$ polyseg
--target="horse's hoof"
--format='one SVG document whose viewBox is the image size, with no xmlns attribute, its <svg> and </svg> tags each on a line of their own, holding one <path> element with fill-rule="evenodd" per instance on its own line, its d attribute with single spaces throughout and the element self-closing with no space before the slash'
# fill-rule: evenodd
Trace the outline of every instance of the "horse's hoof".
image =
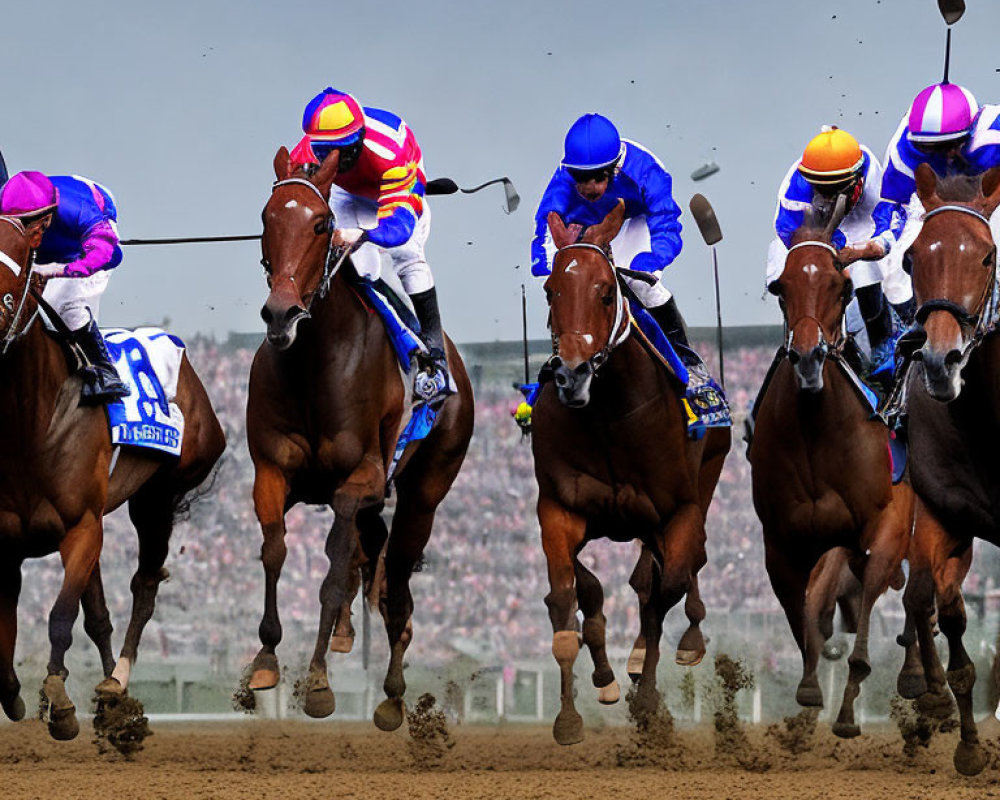
<svg viewBox="0 0 1000 800">
<path fill-rule="evenodd" d="M 939 692 L 927 692 L 916 698 L 915 702 L 917 710 L 926 715 L 939 720 L 945 720 L 950 718 L 954 715 L 956 708 L 951 695 L 948 691 L 944 690 Z"/>
<path fill-rule="evenodd" d="M 119 699 L 127 693 L 121 683 L 115 677 L 110 677 L 105 679 L 98 684 L 95 691 L 99 699 Z"/>
<path fill-rule="evenodd" d="M 561 711 L 557 716 L 553 726 L 553 737 L 558 744 L 566 746 L 582 742 L 584 738 L 583 719 L 577 711 Z"/>
<path fill-rule="evenodd" d="M 15 722 L 19 721 L 24 718 L 26 711 L 25 704 L 19 693 L 9 701 L 3 704 L 3 709 L 10 721 Z"/>
<path fill-rule="evenodd" d="M 627 662 L 627 672 L 630 678 L 633 683 L 638 683 L 641 677 L 645 658 L 645 648 L 634 648 L 629 655 Z"/>
<path fill-rule="evenodd" d="M 801 706 L 823 708 L 823 697 L 822 690 L 817 686 L 800 684 L 796 693 L 796 702 Z"/>
<path fill-rule="evenodd" d="M 381 702 L 375 710 L 373 717 L 373 721 L 377 728 L 383 731 L 390 732 L 398 729 L 402 724 L 404 716 L 404 710 L 403 701 L 399 698 L 387 698 Z"/>
<path fill-rule="evenodd" d="M 687 650 L 677 649 L 675 659 L 676 664 L 686 667 L 693 667 L 700 664 L 705 654 L 705 650 Z"/>
<path fill-rule="evenodd" d="M 61 741 L 68 741 L 73 739 L 79 734 L 79 724 L 75 712 L 75 707 L 71 707 L 67 709 L 51 710 L 48 725 L 49 733 L 53 739 Z"/>
<path fill-rule="evenodd" d="M 349 653 L 353 650 L 354 636 L 339 636 L 335 635 L 331 637 L 330 650 L 331 652 L 340 653 Z"/>
<path fill-rule="evenodd" d="M 852 723 L 848 723 L 834 722 L 832 726 L 832 731 L 838 738 L 849 739 L 858 737 L 861 733 L 860 726 Z"/>
<path fill-rule="evenodd" d="M 617 703 L 621 698 L 620 687 L 615 679 L 611 683 L 598 689 L 598 700 L 601 704 L 610 705 Z"/>
<path fill-rule="evenodd" d="M 304 705 L 304 713 L 310 717 L 319 719 L 328 717 L 334 713 L 336 704 L 334 694 L 330 688 L 327 686 L 308 690 Z"/>
<path fill-rule="evenodd" d="M 900 673 L 897 679 L 897 691 L 900 696 L 906 699 L 915 699 L 927 693 L 928 687 L 923 672 L 908 672 L 904 673 Z"/>
<path fill-rule="evenodd" d="M 275 687 L 280 679 L 280 669 L 276 655 L 272 653 L 259 653 L 255 658 L 252 664 L 253 671 L 248 686 L 251 690 L 270 689 Z"/>
<path fill-rule="evenodd" d="M 960 774 L 967 776 L 977 775 L 985 769 L 988 759 L 985 751 L 979 743 L 972 744 L 961 740 L 956 749 L 953 760 L 955 768 Z"/>
</svg>

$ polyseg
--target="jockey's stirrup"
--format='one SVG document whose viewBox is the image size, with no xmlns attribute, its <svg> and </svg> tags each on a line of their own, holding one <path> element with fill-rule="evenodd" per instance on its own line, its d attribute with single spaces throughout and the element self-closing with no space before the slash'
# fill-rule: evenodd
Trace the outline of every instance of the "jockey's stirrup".
<svg viewBox="0 0 1000 800">
<path fill-rule="evenodd" d="M 423 401 L 435 406 L 443 401 L 447 395 L 453 393 L 444 348 L 443 335 L 435 288 L 426 291 L 410 295 L 421 330 L 421 336 L 429 351 L 417 355 L 418 370 L 414 378 L 414 392 L 416 401 Z"/>
<path fill-rule="evenodd" d="M 126 396 L 131 392 L 121 380 L 111 361 L 103 338 L 95 322 L 91 320 L 87 325 L 73 332 L 73 338 L 83 351 L 88 361 L 80 370 L 83 381 L 82 400 L 87 403 L 98 404 Z"/>
</svg>

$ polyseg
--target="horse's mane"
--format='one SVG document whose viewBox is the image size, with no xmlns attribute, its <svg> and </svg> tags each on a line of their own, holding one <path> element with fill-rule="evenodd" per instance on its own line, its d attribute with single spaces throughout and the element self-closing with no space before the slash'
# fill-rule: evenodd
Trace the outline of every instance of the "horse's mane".
<svg viewBox="0 0 1000 800">
<path fill-rule="evenodd" d="M 940 200 L 954 202 L 972 202 L 982 197 L 982 176 L 952 175 L 938 179 L 936 192 Z"/>
</svg>

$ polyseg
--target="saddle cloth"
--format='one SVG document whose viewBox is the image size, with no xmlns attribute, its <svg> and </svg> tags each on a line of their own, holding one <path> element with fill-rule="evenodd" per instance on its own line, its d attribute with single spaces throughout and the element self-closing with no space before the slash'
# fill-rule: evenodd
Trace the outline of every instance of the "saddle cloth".
<svg viewBox="0 0 1000 800">
<path fill-rule="evenodd" d="M 106 404 L 113 444 L 144 447 L 179 457 L 183 438 L 184 422 L 181 410 L 173 401 L 176 396 L 179 372 L 184 352 L 184 343 L 177 337 L 157 328 L 146 327 L 133 330 L 114 328 L 102 330 L 110 357 L 121 379 L 131 389 L 128 396 Z"/>
</svg>

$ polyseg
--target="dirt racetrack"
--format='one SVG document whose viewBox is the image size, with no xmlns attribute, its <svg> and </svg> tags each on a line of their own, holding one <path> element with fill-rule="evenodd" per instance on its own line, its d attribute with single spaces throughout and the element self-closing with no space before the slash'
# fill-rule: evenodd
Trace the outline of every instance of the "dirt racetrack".
<svg viewBox="0 0 1000 800">
<path fill-rule="evenodd" d="M 957 733 L 941 734 L 912 758 L 904 755 L 896 728 L 881 725 L 854 741 L 838 741 L 821 722 L 806 753 L 793 755 L 762 727 L 750 728 L 741 753 L 716 756 L 712 727 L 681 728 L 668 748 L 637 748 L 633 733 L 620 727 L 588 732 L 584 744 L 560 748 L 542 726 L 458 727 L 452 731 L 454 747 L 416 748 L 404 729 L 394 734 L 379 733 L 369 724 L 322 722 L 273 722 L 250 719 L 217 723 L 157 723 L 145 747 L 130 762 L 117 753 L 100 755 L 92 741 L 90 723 L 84 719 L 80 736 L 71 743 L 50 741 L 43 723 L 36 721 L 0 725 L 0 796 L 6 800 L 26 798 L 132 798 L 139 800 L 166 798 L 449 798 L 645 798 L 676 797 L 688 800 L 813 800 L 864 799 L 896 800 L 1000 798 L 1000 741 L 989 742 L 991 762 L 980 776 L 965 779 L 954 772 L 950 760 Z"/>
</svg>

